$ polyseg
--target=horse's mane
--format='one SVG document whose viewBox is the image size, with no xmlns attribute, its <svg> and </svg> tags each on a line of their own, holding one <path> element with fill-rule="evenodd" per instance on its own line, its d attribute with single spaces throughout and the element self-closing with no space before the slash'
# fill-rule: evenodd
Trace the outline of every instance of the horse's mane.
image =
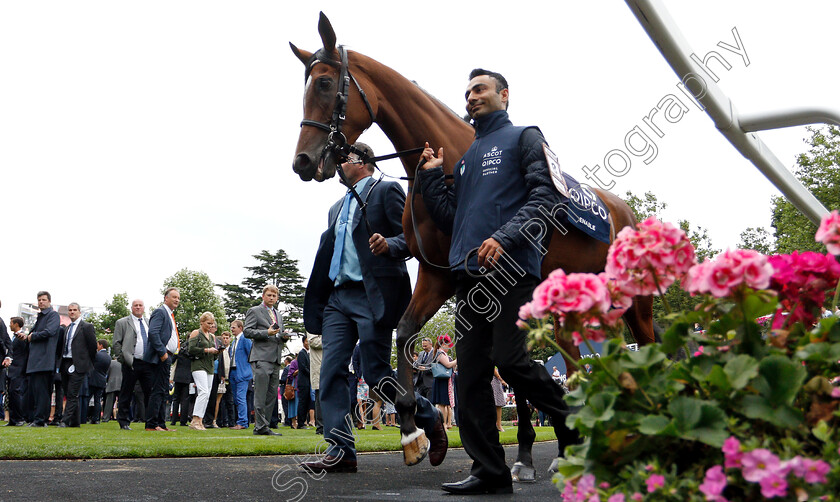
<svg viewBox="0 0 840 502">
<path fill-rule="evenodd" d="M 441 107 L 448 111 L 454 116 L 468 124 L 473 125 L 463 117 L 459 115 L 447 105 L 423 88 L 420 84 L 413 80 L 411 80 L 412 85 L 413 84 L 422 92 L 428 97 L 435 102 Z"/>
</svg>

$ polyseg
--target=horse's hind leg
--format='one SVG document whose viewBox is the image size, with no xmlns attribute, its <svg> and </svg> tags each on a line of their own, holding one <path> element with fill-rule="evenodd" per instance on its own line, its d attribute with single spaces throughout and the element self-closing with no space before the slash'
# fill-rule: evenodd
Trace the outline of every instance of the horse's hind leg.
<svg viewBox="0 0 840 502">
<path fill-rule="evenodd" d="M 531 417 L 531 412 L 524 395 L 520 392 L 514 389 L 518 422 L 517 436 L 518 444 L 518 453 L 516 461 L 511 469 L 511 475 L 514 482 L 535 482 L 535 469 L 533 465 L 532 454 L 532 447 L 536 437 L 535 431 L 530 419 Z"/>
<path fill-rule="evenodd" d="M 424 459 L 428 452 L 430 444 L 425 430 L 417 428 L 415 421 L 416 400 L 414 393 L 412 349 L 416 341 L 416 337 L 422 327 L 455 291 L 447 273 L 433 272 L 424 269 L 421 265 L 417 284 L 409 306 L 398 324 L 396 344 L 398 368 L 398 380 L 401 388 L 395 401 L 395 406 L 400 418 L 401 443 L 403 447 L 405 465 L 415 465 Z"/>
<path fill-rule="evenodd" d="M 627 324 L 635 340 L 640 346 L 655 342 L 652 311 L 653 300 L 653 296 L 634 296 L 632 305 L 625 313 L 623 317 Z"/>
</svg>

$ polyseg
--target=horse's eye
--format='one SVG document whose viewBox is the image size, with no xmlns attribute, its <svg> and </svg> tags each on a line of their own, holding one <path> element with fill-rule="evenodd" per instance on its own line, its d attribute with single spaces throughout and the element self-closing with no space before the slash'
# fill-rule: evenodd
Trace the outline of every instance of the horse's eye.
<svg viewBox="0 0 840 502">
<path fill-rule="evenodd" d="M 332 80 L 328 78 L 321 78 L 317 80 L 318 89 L 321 91 L 329 91 L 332 86 Z"/>
</svg>

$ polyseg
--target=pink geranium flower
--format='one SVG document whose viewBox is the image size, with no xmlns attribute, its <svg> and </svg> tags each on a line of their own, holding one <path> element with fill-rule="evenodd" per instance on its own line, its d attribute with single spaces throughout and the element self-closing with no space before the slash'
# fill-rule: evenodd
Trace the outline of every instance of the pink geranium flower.
<svg viewBox="0 0 840 502">
<path fill-rule="evenodd" d="M 631 497 L 631 499 L 635 502 L 641 502 L 643 499 L 643 495 L 639 492 L 635 492 Z"/>
<path fill-rule="evenodd" d="M 736 249 L 725 251 L 716 256 L 714 260 L 707 259 L 702 263 L 694 266 L 688 272 L 685 284 L 686 290 L 691 293 L 709 294 L 719 298 L 730 296 L 742 285 L 753 289 L 765 289 L 769 286 L 774 270 L 767 257 L 753 250 Z"/>
<path fill-rule="evenodd" d="M 696 260 L 694 249 L 684 232 L 670 223 L 663 223 L 652 216 L 637 225 L 637 230 L 627 226 L 618 234 L 609 251 L 605 270 L 608 275 L 617 280 L 622 290 L 631 295 L 643 295 L 658 294 L 665 291 L 674 281 L 683 277 Z"/>
<path fill-rule="evenodd" d="M 836 209 L 822 218 L 821 223 L 815 235 L 815 240 L 824 244 L 832 255 L 836 255 L 840 254 L 840 214 Z"/>
<path fill-rule="evenodd" d="M 782 466 L 778 457 L 767 449 L 760 448 L 751 451 L 744 454 L 741 461 L 742 465 L 742 472 L 744 479 L 750 482 L 759 482 L 764 478 L 768 476 L 775 475 L 781 470 Z"/>
<path fill-rule="evenodd" d="M 780 473 L 773 472 L 762 478 L 760 481 L 761 492 L 763 497 L 768 498 L 783 497 L 787 495 L 787 482 L 784 476 L 779 474 Z"/>
<path fill-rule="evenodd" d="M 611 496 L 610 496 L 607 502 L 625 502 L 625 495 L 622 493 L 617 493 Z"/>
<path fill-rule="evenodd" d="M 780 315 L 776 315 L 773 328 L 779 328 L 785 323 L 802 322 L 809 326 L 816 321 L 820 306 L 822 306 L 826 296 L 826 291 L 835 288 L 840 277 L 840 264 L 833 256 L 812 252 L 794 252 L 788 255 L 773 255 L 768 258 L 775 271 L 772 278 L 770 287 L 778 293 L 782 311 L 790 312 L 786 319 Z"/>
<path fill-rule="evenodd" d="M 705 495 L 707 501 L 716 501 L 720 500 L 723 491 L 727 485 L 727 479 L 722 467 L 719 465 L 715 465 L 706 471 L 703 483 L 699 486 L 699 490 Z"/>
<path fill-rule="evenodd" d="M 648 493 L 653 493 L 659 488 L 663 487 L 665 482 L 664 476 L 660 474 L 651 474 L 646 481 L 647 489 Z"/>
<path fill-rule="evenodd" d="M 725 440 L 722 448 L 725 458 L 725 462 L 724 466 L 727 468 L 740 468 L 743 455 L 740 442 L 735 436 L 731 436 Z"/>
</svg>

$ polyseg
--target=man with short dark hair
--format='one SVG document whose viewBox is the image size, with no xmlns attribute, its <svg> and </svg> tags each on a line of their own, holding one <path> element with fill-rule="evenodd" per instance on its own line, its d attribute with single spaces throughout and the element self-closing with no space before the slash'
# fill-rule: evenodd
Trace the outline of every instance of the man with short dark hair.
<svg viewBox="0 0 840 502">
<path fill-rule="evenodd" d="M 80 391 L 89 371 L 93 369 L 93 363 L 96 358 L 97 346 L 95 331 L 93 325 L 81 319 L 81 312 L 79 303 L 72 302 L 68 306 L 68 316 L 72 322 L 65 329 L 61 340 L 60 351 L 61 355 L 60 370 L 62 385 L 66 401 L 63 417 L 60 427 L 80 427 Z M 86 401 L 83 406 L 88 406 Z"/>
<path fill-rule="evenodd" d="M 37 303 L 39 310 L 36 322 L 29 334 L 24 336 L 29 345 L 29 351 L 26 372 L 29 378 L 29 383 L 34 409 L 33 421 L 29 426 L 38 427 L 45 427 L 50 414 L 50 399 L 56 366 L 56 357 L 60 334 L 60 316 L 51 306 L 51 295 L 46 291 L 40 291 L 37 295 Z"/>
<path fill-rule="evenodd" d="M 372 178 L 375 166 L 352 152 L 341 166 L 348 193 L 329 209 L 329 228 L 322 234 L 304 301 L 304 320 L 307 333 L 322 335 L 323 360 L 321 366 L 319 396 L 324 425 L 324 439 L 331 445 L 322 459 L 300 464 L 309 472 L 357 472 L 357 457 L 352 432 L 352 419 L 347 412 L 351 405 L 348 389 L 349 365 L 358 340 L 361 368 L 354 363 L 355 376 L 363 375 L 370 388 L 393 403 L 399 393 L 414 391 L 400 388 L 391 378 L 390 360 L 392 333 L 411 300 L 411 285 L 404 259 L 410 255 L 403 232 L 402 219 L 406 194 L 397 182 L 381 182 Z M 415 393 L 417 402 L 416 421 L 419 427 L 416 436 L 402 439 L 409 443 L 422 441 L 422 454 L 428 453 L 431 465 L 438 465 L 445 457 L 448 441 L 439 413 L 428 400 Z M 355 143 L 354 148 L 370 158 L 375 157 L 369 145 Z M 365 222 L 360 204 L 367 205 Z M 368 235 L 368 224 L 373 234 Z"/>
<path fill-rule="evenodd" d="M 105 339 L 101 339 L 97 341 L 97 350 L 93 365 L 93 369 L 89 374 L 89 387 L 90 393 L 93 397 L 93 413 L 90 419 L 90 424 L 96 424 L 100 423 L 102 412 L 102 401 L 107 381 L 107 375 L 110 368 L 111 359 L 107 352 L 110 343 Z"/>
<path fill-rule="evenodd" d="M 235 423 L 230 428 L 236 430 L 248 429 L 249 424 L 247 398 L 248 387 L 253 377 L 253 372 L 249 360 L 253 342 L 244 336 L 244 323 L 238 319 L 231 322 L 231 344 L 228 350 L 230 356 L 231 364 L 229 377 L 232 396 L 235 404 L 236 416 L 230 420 Z"/>
<path fill-rule="evenodd" d="M 26 398 L 28 379 L 26 373 L 29 345 L 26 341 L 26 337 L 23 333 L 24 320 L 20 317 L 11 317 L 9 325 L 12 332 L 11 350 L 7 352 L 2 364 L 7 369 L 8 385 L 9 391 L 7 397 L 9 416 L 8 426 L 21 426 L 26 425 L 27 417 L 31 414 L 31 410 L 27 410 L 24 405 Z"/>
<path fill-rule="evenodd" d="M 434 361 L 433 345 L 430 337 L 423 337 L 421 341 L 421 348 L 423 349 L 419 354 L 416 362 L 415 387 L 416 391 L 427 399 L 430 398 L 431 391 L 434 384 L 434 378 L 431 371 L 431 366 Z"/>
<path fill-rule="evenodd" d="M 290 336 L 283 334 L 282 317 L 275 307 L 279 294 L 279 289 L 273 285 L 266 285 L 263 290 L 263 302 L 247 311 L 244 324 L 244 335 L 253 341 L 249 358 L 252 368 L 254 384 L 255 427 L 252 434 L 276 436 L 283 435 L 270 429 L 272 400 L 276 406 L 279 381 L 280 364 L 282 360 L 282 351 Z"/>
<path fill-rule="evenodd" d="M 460 408 L 459 426 L 464 448 L 473 460 L 470 476 L 463 481 L 441 485 L 445 491 L 457 494 L 512 493 L 512 481 L 495 425 L 493 393 L 490 382 L 495 364 L 501 376 L 537 407 L 553 416 L 561 455 L 565 446 L 578 441 L 577 434 L 564 426 L 568 409 L 562 398 L 562 390 L 542 367 L 530 360 L 526 351 L 525 332 L 516 326 L 520 306 L 530 300 L 541 274 L 542 255 L 521 230 L 533 218 L 544 218 L 560 200 L 547 164 L 544 137 L 536 127 L 514 127 L 508 118 L 509 90 L 506 80 L 498 73 L 477 69 L 472 71 L 466 93 L 466 109 L 475 124 L 476 139 L 454 169 L 454 184 L 446 185 L 442 168 L 444 151 L 439 149 L 437 158 L 428 146 L 422 155 L 426 162 L 418 174 L 425 204 L 438 227 L 452 235 L 449 262 L 454 271 L 457 304 L 464 305 L 456 319 L 459 376 L 458 393 Z M 496 274 L 506 270 L 504 292 L 499 291 L 500 279 Z M 470 294 L 481 295 L 481 305 Z"/>
</svg>

